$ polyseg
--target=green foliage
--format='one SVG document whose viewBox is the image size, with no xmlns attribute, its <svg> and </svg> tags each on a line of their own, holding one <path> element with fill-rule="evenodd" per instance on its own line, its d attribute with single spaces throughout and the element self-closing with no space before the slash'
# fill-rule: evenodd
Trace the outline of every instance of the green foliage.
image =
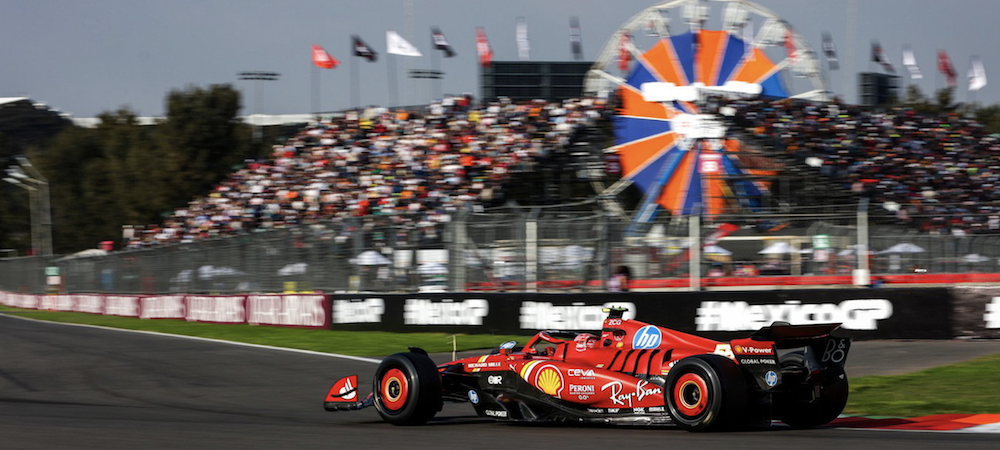
<svg viewBox="0 0 1000 450">
<path fill-rule="evenodd" d="M 122 225 L 159 224 L 162 214 L 184 206 L 194 197 L 205 194 L 250 153 L 249 130 L 236 119 L 240 106 L 240 94 L 229 85 L 213 85 L 206 89 L 194 87 L 170 92 L 167 97 L 167 117 L 161 124 L 141 125 L 135 112 L 125 108 L 99 115 L 99 124 L 94 128 L 67 127 L 48 145 L 31 153 L 31 158 L 50 182 L 55 252 L 62 254 L 96 247 L 100 241 L 120 241 Z"/>
</svg>

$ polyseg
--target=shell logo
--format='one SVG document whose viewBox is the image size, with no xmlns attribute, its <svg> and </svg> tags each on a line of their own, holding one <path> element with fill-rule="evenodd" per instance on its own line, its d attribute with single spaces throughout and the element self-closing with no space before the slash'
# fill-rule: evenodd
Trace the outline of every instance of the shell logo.
<svg viewBox="0 0 1000 450">
<path fill-rule="evenodd" d="M 562 374 L 553 366 L 543 366 L 537 373 L 534 384 L 545 393 L 551 396 L 558 397 L 564 385 Z"/>
<path fill-rule="evenodd" d="M 737 353 L 743 353 L 743 349 L 741 345 L 735 345 L 733 348 L 733 350 Z"/>
</svg>

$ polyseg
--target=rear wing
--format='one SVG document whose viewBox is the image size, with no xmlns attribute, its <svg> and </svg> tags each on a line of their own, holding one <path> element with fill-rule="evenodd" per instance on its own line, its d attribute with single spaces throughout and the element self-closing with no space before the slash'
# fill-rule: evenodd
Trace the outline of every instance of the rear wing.
<svg viewBox="0 0 1000 450">
<path fill-rule="evenodd" d="M 776 343 L 777 348 L 787 348 L 807 346 L 814 341 L 824 340 L 831 337 L 831 333 L 840 327 L 839 323 L 804 325 L 792 325 L 785 322 L 776 322 L 769 326 L 764 327 L 751 335 L 750 339 L 758 341 L 772 341 Z"/>
</svg>

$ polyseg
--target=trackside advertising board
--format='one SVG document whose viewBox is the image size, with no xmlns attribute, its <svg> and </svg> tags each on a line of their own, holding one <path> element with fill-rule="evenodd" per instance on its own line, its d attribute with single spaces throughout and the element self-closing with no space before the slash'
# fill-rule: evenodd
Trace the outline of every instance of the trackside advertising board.
<svg viewBox="0 0 1000 450">
<path fill-rule="evenodd" d="M 167 319 L 232 324 L 410 332 L 425 331 L 480 334 L 532 334 L 539 330 L 599 331 L 607 307 L 627 307 L 626 317 L 720 340 L 745 336 L 778 320 L 794 324 L 843 323 L 841 334 L 858 339 L 914 339 L 968 337 L 1000 337 L 1000 288 L 994 287 L 850 289 L 719 292 L 535 294 L 522 293 L 394 294 L 229 295 L 225 296 L 187 295 L 142 296 L 81 294 L 63 295 L 37 295 L 0 292 L 0 304 L 19 308 L 82 312 L 148 319 Z"/>
<path fill-rule="evenodd" d="M 913 338 L 951 338 L 949 292 L 943 289 L 846 289 L 782 291 L 642 293 L 524 294 L 493 294 L 331 295 L 332 328 L 349 330 L 426 331 L 511 334 L 528 334 L 545 329 L 585 331 L 600 330 L 604 316 L 603 308 L 617 306 L 628 308 L 627 317 L 683 331 L 720 339 L 743 336 L 775 321 L 803 324 L 840 322 L 845 335 L 860 339 Z"/>
<path fill-rule="evenodd" d="M 21 308 L 90 313 L 147 319 L 171 319 L 213 323 L 320 328 L 330 328 L 329 298 L 321 294 L 229 295 L 225 296 L 195 295 L 177 295 L 143 296 L 82 294 L 60 295 L 35 295 L 0 292 L 0 304 Z"/>
</svg>

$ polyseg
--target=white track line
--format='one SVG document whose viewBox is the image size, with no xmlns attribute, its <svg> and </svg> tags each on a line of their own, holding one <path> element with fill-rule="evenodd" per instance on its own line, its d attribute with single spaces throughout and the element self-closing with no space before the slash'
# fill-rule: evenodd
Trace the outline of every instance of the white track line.
<svg viewBox="0 0 1000 450">
<path fill-rule="evenodd" d="M 138 330 L 83 324 L 70 323 L 51 321 L 36 319 L 14 315 L 0 313 L 0 315 L 22 320 L 52 324 L 72 326 L 137 333 L 158 336 L 178 338 L 207 342 L 219 343 L 254 348 L 274 350 L 304 354 L 337 358 L 371 363 L 378 364 L 381 360 L 356 356 L 321 352 L 307 350 L 247 343 L 192 336 L 149 331 Z"/>
</svg>

